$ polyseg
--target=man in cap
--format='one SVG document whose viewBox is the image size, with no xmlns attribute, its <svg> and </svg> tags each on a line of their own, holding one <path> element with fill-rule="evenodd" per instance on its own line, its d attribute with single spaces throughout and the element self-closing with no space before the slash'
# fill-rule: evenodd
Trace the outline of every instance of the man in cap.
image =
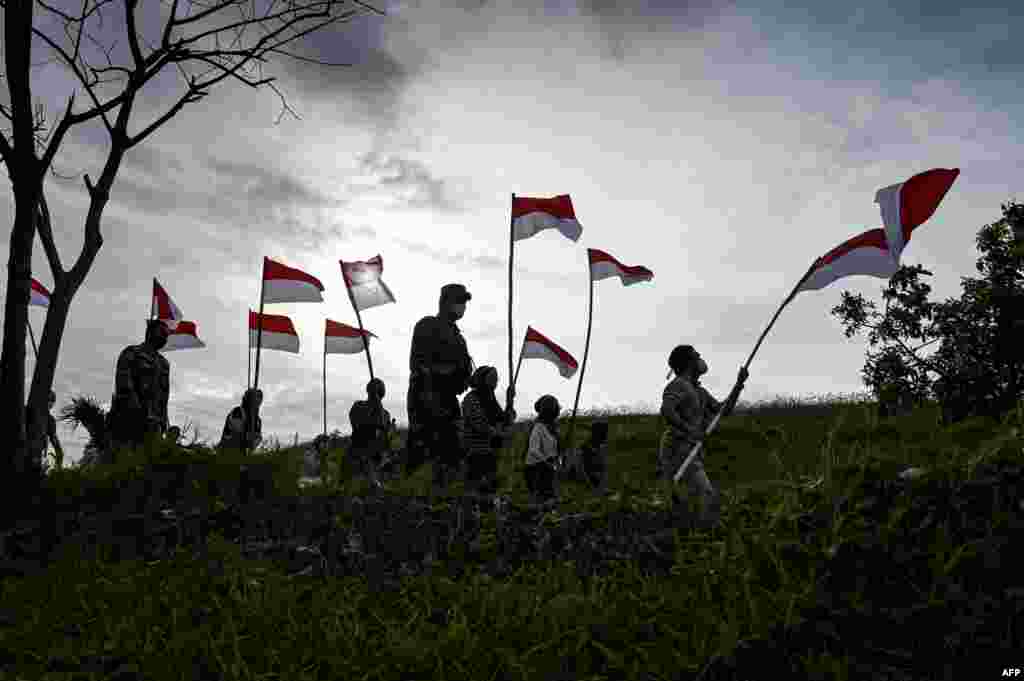
<svg viewBox="0 0 1024 681">
<path fill-rule="evenodd" d="M 740 369 L 737 383 L 723 405 L 717 401 L 700 383 L 700 377 L 708 371 L 707 364 L 691 345 L 679 345 L 670 353 L 668 364 L 675 378 L 664 388 L 660 413 L 667 425 L 662 440 L 659 455 L 662 476 L 670 482 L 695 445 L 703 439 L 707 428 L 717 412 L 724 409 L 723 416 L 728 416 L 735 406 L 748 374 L 745 368 Z M 718 522 L 718 492 L 706 475 L 701 457 L 697 455 L 690 463 L 683 476 L 691 498 L 701 498 L 704 503 L 704 520 Z M 673 501 L 681 501 L 673 485 Z"/>
<path fill-rule="evenodd" d="M 170 332 L 167 326 L 160 320 L 148 320 L 146 328 L 146 337 L 143 343 L 125 348 L 118 358 L 115 377 L 115 391 L 110 418 L 115 451 L 125 446 L 138 447 L 152 434 L 162 435 L 168 428 L 167 410 L 169 397 L 169 363 L 159 352 L 166 344 Z"/>
<path fill-rule="evenodd" d="M 423 317 L 414 327 L 410 358 L 411 375 L 407 399 L 409 421 L 408 472 L 412 473 L 429 458 L 433 463 L 433 486 L 436 493 L 447 486 L 462 459 L 462 422 L 458 396 L 467 390 L 474 368 L 465 340 L 456 324 L 463 316 L 471 296 L 462 284 L 446 284 L 441 290 L 438 315 Z"/>
</svg>

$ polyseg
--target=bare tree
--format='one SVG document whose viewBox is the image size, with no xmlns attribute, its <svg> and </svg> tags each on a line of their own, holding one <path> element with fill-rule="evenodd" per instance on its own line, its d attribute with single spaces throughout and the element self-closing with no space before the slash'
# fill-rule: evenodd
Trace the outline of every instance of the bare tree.
<svg viewBox="0 0 1024 681">
<path fill-rule="evenodd" d="M 0 0 L 4 13 L 4 71 L 9 97 L 0 107 L 0 155 L 8 171 L 15 202 L 15 219 L 11 234 L 0 381 L 0 441 L 4 446 L 0 476 L 7 483 L 37 472 L 45 442 L 46 409 L 61 340 L 72 299 L 86 277 L 102 244 L 101 219 L 124 155 L 189 105 L 202 100 L 216 84 L 230 80 L 254 88 L 268 87 L 280 98 L 281 114 L 293 113 L 272 78 L 264 75 L 263 68 L 272 59 L 283 57 L 328 65 L 290 51 L 303 37 L 369 12 L 384 13 L 358 0 L 164 0 L 139 7 L 139 0 Z M 80 124 L 99 121 L 109 136 L 109 151 L 97 180 L 83 176 L 90 203 L 84 221 L 84 244 L 72 267 L 65 270 L 55 245 L 43 183 L 69 130 Z M 55 280 L 26 409 L 24 397 L 25 343 L 33 242 L 37 231 Z M 48 126 L 42 107 L 33 108 L 32 56 L 36 48 L 69 72 L 77 82 L 56 125 Z M 184 87 L 172 105 L 142 125 L 135 125 L 132 116 L 145 87 L 169 68 L 178 72 Z"/>
</svg>

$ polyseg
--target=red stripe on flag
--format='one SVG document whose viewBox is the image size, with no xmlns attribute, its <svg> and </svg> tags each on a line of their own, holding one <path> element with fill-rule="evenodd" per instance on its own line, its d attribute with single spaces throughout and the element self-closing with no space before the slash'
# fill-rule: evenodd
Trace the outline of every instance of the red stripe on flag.
<svg viewBox="0 0 1024 681">
<path fill-rule="evenodd" d="M 326 324 L 325 335 L 329 337 L 360 338 L 360 329 L 328 319 L 326 319 Z M 374 334 L 367 330 L 363 330 L 363 335 L 376 338 Z"/>
<path fill-rule="evenodd" d="M 513 219 L 535 212 L 545 213 L 561 219 L 576 219 L 569 194 L 548 198 L 514 197 L 512 204 L 512 215 Z"/>
<path fill-rule="evenodd" d="M 180 321 L 176 327 L 172 334 L 180 334 L 196 336 L 197 335 L 197 331 L 195 323 L 190 321 Z"/>
<path fill-rule="evenodd" d="M 51 296 L 50 292 L 40 283 L 35 279 L 31 277 L 31 289 L 41 294 L 48 298 Z"/>
<path fill-rule="evenodd" d="M 904 239 L 909 242 L 912 231 L 931 217 L 960 173 L 960 169 L 947 169 L 937 168 L 915 175 L 905 182 L 900 190 L 900 214 Z"/>
<path fill-rule="evenodd" d="M 546 346 L 555 353 L 555 354 L 563 363 L 573 367 L 578 367 L 578 363 L 568 352 L 532 328 L 528 326 L 525 342 L 536 342 Z"/>
<path fill-rule="evenodd" d="M 319 290 L 323 292 L 324 288 L 320 280 L 307 273 L 297 269 L 286 266 L 269 258 L 265 257 L 264 280 L 287 280 L 305 282 L 314 286 Z"/>
<path fill-rule="evenodd" d="M 278 315 L 262 314 L 262 329 L 265 331 L 292 335 L 297 336 L 297 333 L 292 322 L 289 317 L 282 315 Z M 249 328 L 254 331 L 258 329 L 257 320 L 258 314 L 250 309 L 249 316 Z"/>
<path fill-rule="evenodd" d="M 872 247 L 888 252 L 889 248 L 884 229 L 879 228 L 867 231 L 852 238 L 841 244 L 823 256 L 818 260 L 817 267 L 827 265 L 837 260 L 857 248 Z"/>
</svg>

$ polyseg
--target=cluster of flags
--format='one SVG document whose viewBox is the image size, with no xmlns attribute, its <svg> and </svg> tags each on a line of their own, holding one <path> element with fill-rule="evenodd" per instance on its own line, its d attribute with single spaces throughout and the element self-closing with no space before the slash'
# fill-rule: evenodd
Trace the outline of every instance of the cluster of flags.
<svg viewBox="0 0 1024 681">
<path fill-rule="evenodd" d="M 837 280 L 854 274 L 888 278 L 899 269 L 901 256 L 916 229 L 930 218 L 960 173 L 959 169 L 936 168 L 916 175 L 903 182 L 884 187 L 876 192 L 883 225 L 852 237 L 814 261 L 774 315 L 744 365 L 746 369 L 781 312 L 800 291 L 820 290 Z M 589 346 L 593 312 L 593 282 L 618 277 L 624 287 L 654 279 L 652 271 L 642 265 L 626 265 L 602 249 L 588 248 L 589 304 L 586 338 L 582 365 L 560 345 L 528 325 L 514 372 L 512 364 L 512 293 L 514 244 L 552 228 L 575 243 L 584 231 L 577 218 L 569 194 L 546 198 L 512 196 L 511 210 L 509 269 L 509 374 L 511 378 L 509 403 L 523 359 L 542 359 L 552 363 L 563 378 L 572 378 L 579 370 L 579 380 L 571 419 L 574 424 Z M 264 304 L 308 302 L 323 302 L 324 285 L 315 276 L 264 256 L 259 311 L 248 310 L 248 347 L 256 350 L 256 374 L 250 385 L 258 386 L 261 349 L 299 353 L 299 337 L 289 316 L 263 313 Z M 355 327 L 325 318 L 324 343 L 324 427 L 326 433 L 326 354 L 366 354 L 371 379 L 374 375 L 368 342 L 377 336 L 363 327 L 360 311 L 397 301 L 382 279 L 383 261 L 379 255 L 367 261 L 339 261 L 343 281 L 359 325 Z M 171 332 L 164 351 L 206 347 L 197 335 L 196 322 L 188 321 L 160 283 L 154 277 L 150 318 L 162 321 Z M 46 308 L 50 305 L 51 292 L 33 277 L 29 305 Z M 676 480 L 700 448 L 698 443 L 677 473 Z M 718 424 L 718 414 L 705 433 L 709 435 Z"/>
</svg>

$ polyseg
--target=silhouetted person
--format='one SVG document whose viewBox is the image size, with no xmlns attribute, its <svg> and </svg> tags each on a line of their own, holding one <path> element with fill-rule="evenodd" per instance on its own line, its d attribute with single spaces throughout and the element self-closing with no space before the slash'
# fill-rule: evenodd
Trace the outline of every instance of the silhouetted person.
<svg viewBox="0 0 1024 681">
<path fill-rule="evenodd" d="M 367 399 L 355 402 L 351 408 L 349 415 L 352 431 L 349 452 L 353 467 L 359 475 L 366 476 L 374 486 L 381 487 L 378 470 L 390 445 L 389 438 L 393 422 L 389 412 L 383 406 L 382 401 L 386 393 L 385 384 L 378 378 L 374 378 L 366 384 Z"/>
<path fill-rule="evenodd" d="M 508 432 L 508 428 L 515 419 L 514 411 L 506 412 L 498 402 L 495 393 L 498 382 L 498 372 L 494 366 L 482 366 L 475 371 L 470 381 L 471 389 L 462 400 L 462 407 L 467 455 L 466 486 L 468 490 L 493 495 L 497 490 L 497 465 L 498 453 Z"/>
<path fill-rule="evenodd" d="M 262 390 L 250 388 L 244 394 L 240 405 L 233 408 L 227 416 L 219 445 L 220 449 L 234 449 L 246 451 L 251 451 L 257 448 L 262 440 L 262 422 L 259 414 L 263 399 Z"/>
<path fill-rule="evenodd" d="M 412 473 L 428 459 L 433 462 L 433 488 L 436 493 L 446 487 L 462 460 L 461 428 L 462 422 L 458 396 L 467 389 L 473 366 L 466 343 L 456 324 L 464 315 L 466 304 L 472 297 L 461 284 L 447 284 L 441 290 L 438 315 L 423 317 L 414 328 L 410 357 L 410 380 L 407 401 L 409 419 L 408 472 Z"/>
<path fill-rule="evenodd" d="M 169 363 L 159 352 L 166 344 L 169 332 L 163 321 L 149 320 L 146 326 L 146 337 L 143 343 L 125 348 L 118 358 L 115 377 L 115 391 L 110 418 L 114 451 L 125 446 L 140 447 L 149 436 L 163 434 L 168 426 L 167 410 L 169 397 Z"/>
<path fill-rule="evenodd" d="M 534 502 L 549 502 L 557 499 L 556 478 L 560 453 L 557 422 L 562 407 L 553 395 L 544 395 L 536 401 L 534 406 L 537 416 L 530 429 L 525 463 L 524 476 L 526 485 Z"/>
</svg>

